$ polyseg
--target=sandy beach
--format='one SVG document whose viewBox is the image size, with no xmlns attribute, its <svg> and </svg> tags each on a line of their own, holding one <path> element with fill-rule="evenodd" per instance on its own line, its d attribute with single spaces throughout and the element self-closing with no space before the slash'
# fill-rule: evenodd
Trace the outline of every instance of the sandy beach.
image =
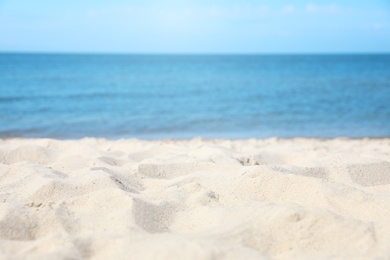
<svg viewBox="0 0 390 260">
<path fill-rule="evenodd" d="M 0 259 L 328 259 L 389 259 L 390 252 L 390 139 L 319 139 L 209 140 L 196 139 L 186 140 L 160 140 L 148 141 L 132 139 L 112 140 L 86 138 L 78 140 L 26 139 L 0 140 Z"/>
</svg>

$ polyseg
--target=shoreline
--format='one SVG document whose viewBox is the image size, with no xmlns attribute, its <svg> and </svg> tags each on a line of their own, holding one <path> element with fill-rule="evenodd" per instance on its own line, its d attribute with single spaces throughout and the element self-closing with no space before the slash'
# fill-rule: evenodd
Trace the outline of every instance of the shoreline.
<svg viewBox="0 0 390 260">
<path fill-rule="evenodd" d="M 193 140 L 210 141 L 222 141 L 226 140 L 233 141 L 240 141 L 255 140 L 259 141 L 272 140 L 302 140 L 385 140 L 390 139 L 390 136 L 378 136 L 356 137 L 345 136 L 327 137 L 307 137 L 303 136 L 287 137 L 280 137 L 276 136 L 260 138 L 256 137 L 234 138 L 219 138 L 196 136 L 188 138 L 148 138 L 132 137 L 114 138 L 100 137 L 90 136 L 86 136 L 78 138 L 68 138 L 46 137 L 19 137 L 0 137 L 0 140 L 4 141 L 11 140 L 45 140 L 68 141 L 75 141 L 87 139 L 91 139 L 111 141 L 135 140 L 142 141 L 189 141 Z"/>
<path fill-rule="evenodd" d="M 31 138 L 0 139 L 0 258 L 46 258 L 99 259 L 133 257 L 139 259 L 259 259 L 368 258 L 388 258 L 390 254 L 390 161 L 390 138 L 338 138 L 329 139 L 309 138 L 276 139 L 207 139 L 197 138 L 180 140 L 172 139 L 156 140 L 87 138 L 66 140 Z"/>
</svg>

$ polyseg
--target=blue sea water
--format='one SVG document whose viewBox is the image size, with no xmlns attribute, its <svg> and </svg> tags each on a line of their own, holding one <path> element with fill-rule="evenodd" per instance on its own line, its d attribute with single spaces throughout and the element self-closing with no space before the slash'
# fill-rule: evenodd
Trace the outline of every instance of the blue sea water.
<svg viewBox="0 0 390 260">
<path fill-rule="evenodd" d="M 390 55 L 151 55 L 92 55 L 48 54 L 10 54 L 0 54 L 0 137 L 34 137 L 77 138 L 89 136 L 112 138 L 134 137 L 141 138 L 188 138 L 198 136 L 207 138 L 292 137 L 336 137 L 340 136 L 355 137 L 377 137 L 390 136 Z"/>
</svg>

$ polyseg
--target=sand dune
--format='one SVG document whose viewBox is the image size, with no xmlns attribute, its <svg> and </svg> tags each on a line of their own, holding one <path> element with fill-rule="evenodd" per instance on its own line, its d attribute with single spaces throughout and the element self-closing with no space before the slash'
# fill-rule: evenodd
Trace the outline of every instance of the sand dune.
<svg viewBox="0 0 390 260">
<path fill-rule="evenodd" d="M 197 139 L 177 141 L 108 140 L 87 138 L 80 140 L 20 139 L 0 140 L 0 259 L 247 259 L 309 259 L 342 258 L 355 259 L 390 258 L 390 139 L 342 139 L 322 140 L 318 139 L 214 140 Z"/>
</svg>

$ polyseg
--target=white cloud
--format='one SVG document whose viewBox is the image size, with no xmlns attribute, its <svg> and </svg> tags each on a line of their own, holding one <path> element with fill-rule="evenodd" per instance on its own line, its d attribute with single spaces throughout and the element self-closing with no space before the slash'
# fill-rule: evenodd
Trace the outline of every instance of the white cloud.
<svg viewBox="0 0 390 260">
<path fill-rule="evenodd" d="M 381 23 L 375 23 L 371 25 L 372 29 L 377 30 L 382 30 L 384 27 L 385 26 Z"/>
<path fill-rule="evenodd" d="M 212 6 L 214 7 L 200 8 L 194 9 L 194 11 L 198 14 L 203 15 L 201 14 L 208 16 L 206 17 L 222 18 L 233 19 L 244 18 L 257 17 L 260 15 L 266 15 L 270 13 L 270 10 L 268 6 L 258 6 L 244 5 L 246 6 L 234 7 L 218 7 Z"/>
<path fill-rule="evenodd" d="M 294 5 L 287 5 L 282 8 L 282 13 L 289 14 L 293 13 L 297 10 L 296 9 Z"/>
<path fill-rule="evenodd" d="M 305 8 L 306 11 L 309 12 L 314 12 L 318 11 L 318 6 L 314 4 L 307 4 Z"/>
<path fill-rule="evenodd" d="M 305 11 L 309 13 L 319 13 L 334 14 L 340 11 L 340 9 L 337 5 L 333 4 L 327 5 L 321 5 L 310 3 L 305 6 Z"/>
<path fill-rule="evenodd" d="M 93 10 L 88 10 L 85 12 L 85 16 L 89 18 L 96 18 L 99 14 L 97 11 L 92 9 Z"/>
<path fill-rule="evenodd" d="M 261 14 L 266 14 L 270 13 L 270 8 L 267 6 L 259 6 L 257 9 L 257 11 Z"/>
<path fill-rule="evenodd" d="M 199 19 L 244 19 L 262 16 L 272 13 L 268 6 L 260 5 L 244 5 L 231 7 L 211 6 L 204 6 L 190 7 L 184 6 L 172 8 L 173 7 L 168 7 L 160 8 L 148 6 L 142 7 L 130 7 L 124 6 L 120 8 L 91 9 L 84 12 L 84 16 L 90 19 L 99 18 L 103 19 L 104 18 L 108 19 L 111 17 L 117 18 L 122 17 L 145 17 L 162 18 L 172 20 L 186 20 L 190 18 L 194 19 L 198 18 Z"/>
</svg>

